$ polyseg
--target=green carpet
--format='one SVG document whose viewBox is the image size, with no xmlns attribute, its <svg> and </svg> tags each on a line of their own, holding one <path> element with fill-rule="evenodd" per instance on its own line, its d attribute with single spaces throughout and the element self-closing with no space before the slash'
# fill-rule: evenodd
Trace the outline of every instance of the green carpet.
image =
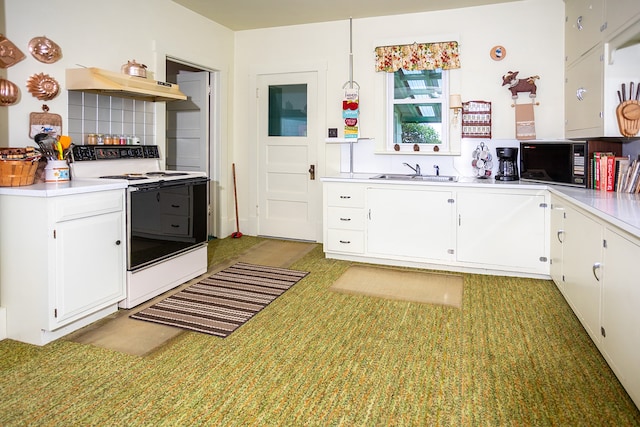
<svg viewBox="0 0 640 427">
<path fill-rule="evenodd" d="M 0 426 L 96 425 L 125 426 L 198 425 L 427 426 L 551 426 L 627 426 L 640 425 L 640 413 L 631 401 L 551 281 L 465 274 L 463 309 L 336 293 L 327 290 L 351 263 L 324 259 L 320 245 L 289 268 L 312 272 L 226 340 L 193 332 L 184 333 L 144 359 L 62 339 L 41 348 L 8 340 L 0 341 Z M 240 239 L 213 240 L 209 247 L 216 262 L 233 257 L 262 240 L 245 235 Z"/>
</svg>

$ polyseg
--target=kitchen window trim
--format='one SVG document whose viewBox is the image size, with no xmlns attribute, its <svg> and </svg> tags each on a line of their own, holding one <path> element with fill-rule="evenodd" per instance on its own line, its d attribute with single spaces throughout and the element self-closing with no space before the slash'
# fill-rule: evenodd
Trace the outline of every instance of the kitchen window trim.
<svg viewBox="0 0 640 427">
<path fill-rule="evenodd" d="M 384 137 L 376 140 L 375 154 L 383 155 L 454 156 L 461 156 L 461 120 L 454 124 L 450 112 L 448 118 L 448 149 L 442 149 L 437 152 L 433 151 L 434 144 L 420 144 L 421 151 L 413 151 L 412 146 L 405 150 L 395 151 L 393 142 L 389 139 L 391 134 L 388 121 L 388 110 L 391 99 L 388 94 L 388 73 L 379 72 L 378 93 L 380 97 L 376 96 L 382 104 L 375 115 L 383 120 L 379 120 L 383 129 L 379 129 Z M 464 49 L 459 33 L 446 33 L 448 34 L 426 35 L 388 39 L 375 40 L 372 46 L 372 52 L 379 46 L 399 45 L 412 44 L 418 41 L 429 43 L 445 42 L 453 40 L 458 42 L 459 53 Z M 461 68 L 447 70 L 448 92 L 442 94 L 448 100 L 449 94 L 461 93 Z M 393 96 L 393 88 L 391 88 L 391 96 Z"/>
</svg>

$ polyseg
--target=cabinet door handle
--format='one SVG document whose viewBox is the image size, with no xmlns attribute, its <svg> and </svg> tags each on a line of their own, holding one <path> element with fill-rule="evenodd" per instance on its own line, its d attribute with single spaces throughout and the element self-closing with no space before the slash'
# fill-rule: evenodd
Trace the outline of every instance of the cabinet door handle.
<svg viewBox="0 0 640 427">
<path fill-rule="evenodd" d="M 581 87 L 577 89 L 576 93 L 576 97 L 578 101 L 582 101 L 584 100 L 584 96 L 587 91 L 587 90 Z"/>
<path fill-rule="evenodd" d="M 315 165 L 311 164 L 308 171 L 310 175 L 310 180 L 315 180 Z"/>
<path fill-rule="evenodd" d="M 600 281 L 600 279 L 596 273 L 596 269 L 597 270 L 601 267 L 601 263 L 599 262 L 597 262 L 593 264 L 592 270 L 593 274 L 597 281 Z"/>
<path fill-rule="evenodd" d="M 561 244 L 562 242 L 563 244 L 563 239 L 560 237 L 564 235 L 564 230 L 559 230 L 557 233 L 557 238 Z"/>
<path fill-rule="evenodd" d="M 339 240 L 340 243 L 345 244 L 350 244 L 351 242 L 352 241 Z"/>
<path fill-rule="evenodd" d="M 342 195 L 338 197 L 340 197 L 340 199 L 349 199 L 352 197 L 348 195 Z"/>
<path fill-rule="evenodd" d="M 581 31 L 583 28 L 582 22 L 583 18 L 582 16 L 579 16 L 576 21 L 576 29 L 577 27 L 578 31 Z"/>
<path fill-rule="evenodd" d="M 349 221 L 352 219 L 350 218 L 340 218 L 340 221 Z"/>
<path fill-rule="evenodd" d="M 116 240 L 115 243 L 116 245 L 120 245 L 121 244 L 121 240 Z"/>
</svg>

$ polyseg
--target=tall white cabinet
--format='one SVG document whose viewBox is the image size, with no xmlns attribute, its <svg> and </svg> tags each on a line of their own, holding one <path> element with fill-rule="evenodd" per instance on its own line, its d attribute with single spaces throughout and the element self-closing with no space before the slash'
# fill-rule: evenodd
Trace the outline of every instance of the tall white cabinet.
<svg viewBox="0 0 640 427">
<path fill-rule="evenodd" d="M 0 270 L 1 302 L 6 311 L 7 337 L 32 344 L 42 345 L 116 311 L 118 301 L 124 299 L 126 266 L 125 197 L 124 190 L 110 190 L 49 197 L 39 197 L 16 195 L 0 195 Z"/>
<path fill-rule="evenodd" d="M 628 93 L 630 81 L 635 81 L 640 63 L 640 3 L 636 0 L 565 0 L 565 137 L 573 138 L 621 137 L 616 118 L 616 108 L 619 103 L 616 92 L 620 89 L 622 82 L 627 84 L 626 100 L 636 96 Z"/>
</svg>

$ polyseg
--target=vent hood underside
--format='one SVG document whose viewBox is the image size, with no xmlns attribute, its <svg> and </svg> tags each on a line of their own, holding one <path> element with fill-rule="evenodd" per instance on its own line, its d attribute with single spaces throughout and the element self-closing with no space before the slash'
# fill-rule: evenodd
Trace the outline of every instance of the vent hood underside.
<svg viewBox="0 0 640 427">
<path fill-rule="evenodd" d="M 180 91 L 178 84 L 166 83 L 121 73 L 112 72 L 96 68 L 66 69 L 66 89 L 69 90 L 90 92 L 99 94 L 123 97 L 155 102 L 162 101 L 186 100 L 187 96 Z"/>
</svg>

